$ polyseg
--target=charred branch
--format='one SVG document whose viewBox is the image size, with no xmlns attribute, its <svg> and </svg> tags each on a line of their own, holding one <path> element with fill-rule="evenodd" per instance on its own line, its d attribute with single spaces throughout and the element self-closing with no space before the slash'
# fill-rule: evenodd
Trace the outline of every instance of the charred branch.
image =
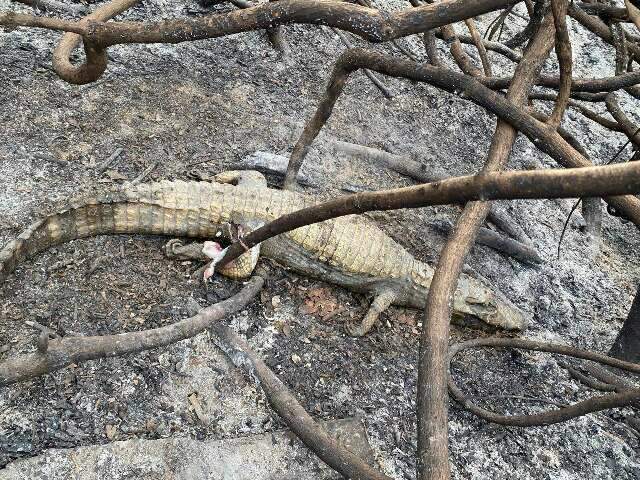
<svg viewBox="0 0 640 480">
<path fill-rule="evenodd" d="M 449 382 L 449 392 L 462 406 L 478 416 L 488 421 L 505 425 L 523 427 L 546 425 L 563 422 L 587 414 L 607 409 L 629 406 L 640 399 L 640 388 L 627 389 L 621 392 L 597 397 L 582 401 L 572 405 L 547 412 L 529 415 L 502 415 L 485 409 L 471 402 L 450 377 Z M 450 348 L 449 357 L 449 363 L 454 356 L 467 349 L 484 347 L 499 348 L 517 348 L 559 354 L 596 362 L 634 373 L 640 373 L 640 365 L 624 361 L 604 355 L 567 346 L 523 339 L 499 338 L 488 338 L 472 340 L 454 345 Z"/>
<path fill-rule="evenodd" d="M 194 316 L 167 326 L 149 330 L 113 335 L 86 337 L 71 337 L 51 339 L 39 343 L 39 351 L 33 354 L 7 360 L 0 364 L 0 386 L 4 386 L 53 372 L 72 364 L 76 364 L 86 361 L 135 353 L 168 345 L 194 336 L 210 327 L 217 321 L 244 308 L 260 291 L 264 283 L 264 274 L 257 273 L 239 293 L 217 304 L 207 307 Z"/>
<path fill-rule="evenodd" d="M 264 392 L 270 405 L 282 418 L 291 430 L 301 439 L 303 443 L 328 465 L 346 478 L 366 480 L 392 480 L 374 469 L 359 457 L 340 445 L 319 425 L 311 417 L 284 384 L 250 348 L 247 343 L 228 327 L 219 324 L 213 326 L 212 331 L 215 343 L 227 356 L 235 366 L 242 369 L 260 385 Z"/>
</svg>

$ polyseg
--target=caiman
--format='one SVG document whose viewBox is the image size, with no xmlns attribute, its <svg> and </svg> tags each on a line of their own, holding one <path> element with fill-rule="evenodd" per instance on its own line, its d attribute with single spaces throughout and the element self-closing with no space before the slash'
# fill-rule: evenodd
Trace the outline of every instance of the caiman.
<svg viewBox="0 0 640 480">
<path fill-rule="evenodd" d="M 267 188 L 265 177 L 257 171 L 228 171 L 216 176 L 216 182 L 164 181 L 125 187 L 94 198 L 71 202 L 69 207 L 34 223 L 0 251 L 0 281 L 4 281 L 19 262 L 53 246 L 76 239 L 104 234 L 148 234 L 213 240 L 230 231 L 229 224 L 241 225 L 246 230 L 254 229 L 285 214 L 317 204 L 320 199 L 297 192 Z M 223 275 L 240 278 L 250 275 L 260 253 L 297 272 L 335 284 L 356 292 L 373 295 L 374 299 L 363 321 L 357 325 L 349 325 L 346 330 L 353 335 L 363 335 L 371 329 L 381 313 L 392 304 L 423 309 L 434 270 L 430 266 L 416 259 L 372 222 L 361 216 L 349 215 L 296 229 L 267 240 L 221 269 Z M 510 329 L 524 329 L 527 323 L 527 316 L 500 294 L 475 278 L 464 274 L 460 277 L 453 303 L 454 317 L 474 317 L 494 326 Z M 203 252 L 213 258 L 218 251 L 211 241 L 202 245 L 184 247 L 175 241 L 167 244 L 166 251 L 174 256 L 203 257 Z"/>
</svg>

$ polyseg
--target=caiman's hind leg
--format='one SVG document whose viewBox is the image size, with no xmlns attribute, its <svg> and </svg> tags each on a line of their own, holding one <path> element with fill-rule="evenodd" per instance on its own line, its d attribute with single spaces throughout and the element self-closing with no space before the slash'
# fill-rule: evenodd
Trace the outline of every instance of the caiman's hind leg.
<svg viewBox="0 0 640 480">
<path fill-rule="evenodd" d="M 378 320 L 381 313 L 388 309 L 396 299 L 398 295 L 396 291 L 391 289 L 387 289 L 378 294 L 374 299 L 366 315 L 360 324 L 346 324 L 345 329 L 348 335 L 360 337 L 368 333 Z"/>
<path fill-rule="evenodd" d="M 176 238 L 168 241 L 163 248 L 165 254 L 168 258 L 180 260 L 185 260 L 208 261 L 209 257 L 203 251 L 204 244 L 195 242 L 185 245 L 182 240 Z"/>
</svg>

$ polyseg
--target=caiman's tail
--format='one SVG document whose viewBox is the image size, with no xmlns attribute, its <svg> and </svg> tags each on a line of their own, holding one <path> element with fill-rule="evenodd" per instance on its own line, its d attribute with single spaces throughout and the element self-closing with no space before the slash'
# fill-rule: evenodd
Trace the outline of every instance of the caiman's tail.
<svg viewBox="0 0 640 480">
<path fill-rule="evenodd" d="M 171 236 L 213 238 L 216 231 L 210 220 L 210 213 L 206 207 L 209 203 L 208 195 L 212 194 L 210 187 L 200 182 L 182 182 L 175 181 L 139 185 L 124 191 L 108 193 L 99 197 L 71 202 L 69 207 L 35 222 L 0 251 L 0 282 L 4 281 L 15 269 L 20 262 L 54 246 L 73 240 L 97 235 L 126 233 L 131 234 L 153 234 Z"/>
<path fill-rule="evenodd" d="M 94 199 L 83 202 L 74 202 L 74 205 L 37 221 L 32 224 L 15 239 L 9 242 L 0 252 L 0 282 L 4 281 L 15 269 L 20 262 L 56 245 L 76 239 L 104 233 L 114 229 L 114 203 L 108 204 L 103 203 L 105 199 Z"/>
</svg>

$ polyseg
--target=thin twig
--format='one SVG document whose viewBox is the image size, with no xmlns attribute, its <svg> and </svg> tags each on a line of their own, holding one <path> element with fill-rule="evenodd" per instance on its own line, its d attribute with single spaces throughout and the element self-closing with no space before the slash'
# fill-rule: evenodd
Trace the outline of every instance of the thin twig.
<svg viewBox="0 0 640 480">
<path fill-rule="evenodd" d="M 511 38 L 504 42 L 504 45 L 509 48 L 515 48 L 520 46 L 529 40 L 537 31 L 539 29 L 548 7 L 548 1 L 536 1 L 531 14 L 530 12 L 530 18 L 525 28 Z"/>
<path fill-rule="evenodd" d="M 561 250 L 561 246 L 568 226 L 571 218 L 573 214 L 580 204 L 582 199 L 575 202 L 570 211 L 563 225 L 563 226 L 557 248 L 557 259 L 560 259 Z"/>
<path fill-rule="evenodd" d="M 117 148 L 103 163 L 100 167 L 96 169 L 96 174 L 100 175 L 108 169 L 118 158 L 122 153 L 123 152 L 123 148 Z"/>
<path fill-rule="evenodd" d="M 131 181 L 131 185 L 135 185 L 141 182 L 152 172 L 156 169 L 160 162 L 159 161 L 155 161 L 136 177 Z"/>
<path fill-rule="evenodd" d="M 491 41 L 485 39 L 481 39 L 483 45 L 486 50 L 490 50 L 500 54 L 514 62 L 518 63 L 522 59 L 521 55 L 517 52 L 506 46 L 502 43 Z M 458 38 L 462 43 L 475 45 L 475 41 L 471 35 L 458 34 Z M 437 32 L 435 36 L 438 36 Z"/>
<path fill-rule="evenodd" d="M 622 392 L 593 398 L 579 402 L 569 406 L 546 412 L 528 415 L 501 415 L 478 406 L 470 401 L 449 376 L 448 390 L 454 398 L 467 409 L 476 415 L 488 421 L 505 425 L 524 427 L 546 425 L 563 422 L 584 415 L 606 409 L 628 406 L 640 398 L 640 388 L 629 389 Z M 483 347 L 498 348 L 517 348 L 559 354 L 593 361 L 636 373 L 640 373 L 640 365 L 620 360 L 604 355 L 563 345 L 530 340 L 507 338 L 486 338 L 467 341 L 454 345 L 450 348 L 447 365 L 450 371 L 450 363 L 454 356 L 467 349 Z"/>
<path fill-rule="evenodd" d="M 467 27 L 480 57 L 484 72 L 484 76 L 492 76 L 492 71 L 491 64 L 488 57 L 486 49 L 481 36 L 476 27 L 475 23 L 473 19 L 466 19 L 465 24 Z"/>
<path fill-rule="evenodd" d="M 392 99 L 393 95 L 389 88 L 374 74 L 368 69 L 363 69 L 364 73 L 369 79 L 380 91 L 388 100 Z M 334 28 L 330 28 L 340 39 L 344 45 L 348 48 L 353 48 L 353 45 L 344 33 L 338 29 Z"/>
</svg>

